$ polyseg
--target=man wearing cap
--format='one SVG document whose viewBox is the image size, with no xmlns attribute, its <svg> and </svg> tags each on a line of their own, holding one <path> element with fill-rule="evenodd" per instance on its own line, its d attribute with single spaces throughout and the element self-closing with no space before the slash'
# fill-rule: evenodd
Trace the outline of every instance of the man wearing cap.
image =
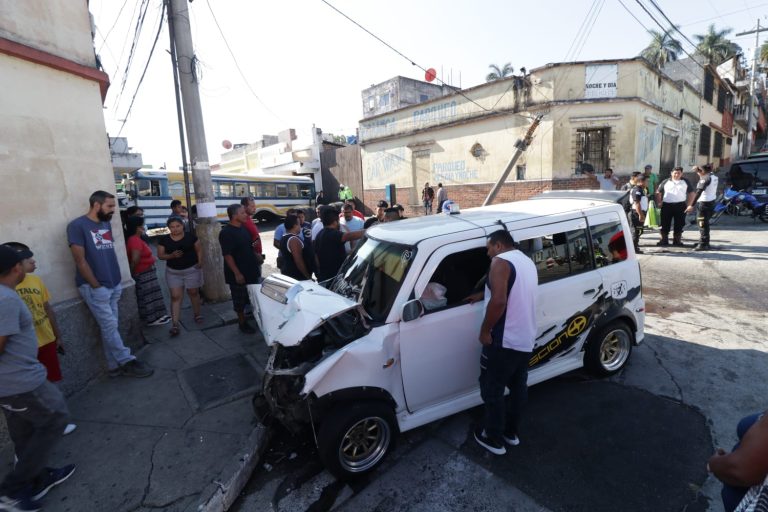
<svg viewBox="0 0 768 512">
<path fill-rule="evenodd" d="M 703 251 L 710 250 L 710 220 L 714 211 L 715 201 L 717 193 L 718 178 L 711 173 L 712 168 L 708 164 L 701 167 L 696 166 L 692 169 L 699 175 L 699 181 L 697 184 L 695 194 L 685 211 L 687 213 L 693 212 L 693 203 L 698 205 L 697 222 L 699 227 L 700 241 L 696 245 L 694 251 Z"/>
<path fill-rule="evenodd" d="M 55 469 L 45 467 L 48 457 L 67 424 L 69 412 L 63 396 L 57 387 L 48 381 L 46 369 L 37 359 L 38 344 L 30 311 L 14 289 L 26 277 L 22 262 L 23 254 L 10 247 L 2 245 L 0 249 L 0 396 L 0 408 L 5 416 L 9 432 L 18 461 L 0 485 L 0 510 L 38 510 L 42 507 L 38 501 L 54 486 L 66 480 L 75 471 L 75 466 L 71 465 Z"/>
<path fill-rule="evenodd" d="M 366 229 L 378 223 L 383 222 L 385 215 L 385 211 L 389 206 L 386 200 L 378 200 L 376 208 L 376 215 L 366 220 L 363 227 Z"/>
<path fill-rule="evenodd" d="M 136 359 L 125 345 L 118 330 L 118 302 L 122 293 L 121 274 L 115 251 L 113 235 L 110 222 L 116 208 L 115 196 L 105 191 L 95 191 L 89 198 L 90 207 L 88 213 L 70 222 L 67 227 L 67 236 L 70 249 L 76 265 L 76 276 L 75 281 L 81 296 L 93 315 L 100 328 L 105 356 L 110 376 L 148 377 L 155 372 Z"/>
</svg>

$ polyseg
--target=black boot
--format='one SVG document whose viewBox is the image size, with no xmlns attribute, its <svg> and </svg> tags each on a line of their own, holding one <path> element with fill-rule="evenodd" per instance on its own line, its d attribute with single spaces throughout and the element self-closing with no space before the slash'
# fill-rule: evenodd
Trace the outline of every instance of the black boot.
<svg viewBox="0 0 768 512">
<path fill-rule="evenodd" d="M 668 235 L 663 233 L 661 235 L 661 240 L 655 244 L 658 246 L 665 247 L 669 246 Z"/>
<path fill-rule="evenodd" d="M 673 241 L 672 245 L 676 247 L 684 247 L 685 245 L 682 241 L 681 239 L 682 235 L 676 235 L 673 237 Z"/>
</svg>

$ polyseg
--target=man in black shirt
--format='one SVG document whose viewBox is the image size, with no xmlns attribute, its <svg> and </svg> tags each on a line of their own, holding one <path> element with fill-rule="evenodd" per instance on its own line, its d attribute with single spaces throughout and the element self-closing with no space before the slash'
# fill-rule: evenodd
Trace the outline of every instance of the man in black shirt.
<svg viewBox="0 0 768 512">
<path fill-rule="evenodd" d="M 323 228 L 319 233 L 314 241 L 314 251 L 317 258 L 318 267 L 316 272 L 319 282 L 333 278 L 338 272 L 346 257 L 346 253 L 344 243 L 351 240 L 361 239 L 365 232 L 364 230 L 346 232 L 342 233 L 339 229 L 339 220 L 337 211 L 329 209 L 322 212 L 322 218 Z"/>
<path fill-rule="evenodd" d="M 645 186 L 646 180 L 644 175 L 640 174 L 635 179 L 635 185 L 630 192 L 630 203 L 631 207 L 630 214 L 630 223 L 633 229 L 633 240 L 636 253 L 643 253 L 639 248 L 639 239 L 643 232 L 645 217 L 648 207 L 648 199 L 645 190 Z"/>
<path fill-rule="evenodd" d="M 244 311 L 245 305 L 250 303 L 246 285 L 259 283 L 259 264 L 252 247 L 252 239 L 250 233 L 243 224 L 247 219 L 248 214 L 243 206 L 239 204 L 232 204 L 227 209 L 229 223 L 223 227 L 219 235 L 219 240 L 224 258 L 224 272 L 225 282 L 229 285 L 233 302 L 233 308 L 237 314 L 240 330 L 245 333 L 256 333 L 255 329 L 246 321 Z"/>
</svg>

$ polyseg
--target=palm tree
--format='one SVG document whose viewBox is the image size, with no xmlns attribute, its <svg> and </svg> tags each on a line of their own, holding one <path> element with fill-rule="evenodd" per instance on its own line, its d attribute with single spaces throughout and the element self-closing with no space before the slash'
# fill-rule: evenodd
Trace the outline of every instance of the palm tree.
<svg viewBox="0 0 768 512">
<path fill-rule="evenodd" d="M 494 64 L 489 65 L 489 68 L 493 71 L 486 76 L 486 82 L 489 82 L 501 79 L 511 75 L 514 71 L 514 69 L 510 63 L 506 63 L 501 67 Z"/>
<path fill-rule="evenodd" d="M 759 60 L 764 64 L 768 63 L 768 41 L 766 41 L 760 46 Z"/>
<path fill-rule="evenodd" d="M 709 63 L 717 65 L 729 58 L 741 53 L 741 47 L 725 37 L 733 31 L 729 28 L 720 30 L 716 30 L 713 23 L 708 28 L 707 33 L 693 36 L 697 41 L 696 52 L 706 58 Z"/>
<path fill-rule="evenodd" d="M 654 30 L 647 30 L 651 37 L 651 41 L 647 47 L 639 54 L 660 70 L 668 62 L 676 61 L 682 51 L 681 43 L 670 35 L 673 29 L 678 27 L 674 26 L 664 33 Z"/>
</svg>

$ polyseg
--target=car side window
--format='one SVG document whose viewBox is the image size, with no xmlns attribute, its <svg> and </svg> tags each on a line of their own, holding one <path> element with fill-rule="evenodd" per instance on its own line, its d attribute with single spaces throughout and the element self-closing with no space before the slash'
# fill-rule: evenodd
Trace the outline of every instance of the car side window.
<svg viewBox="0 0 768 512">
<path fill-rule="evenodd" d="M 590 226 L 590 234 L 592 238 L 596 267 L 603 267 L 627 259 L 627 247 L 623 229 L 621 223 L 616 221 L 596 224 Z"/>
<path fill-rule="evenodd" d="M 537 268 L 539 285 L 591 270 L 595 267 L 589 249 L 587 233 L 584 229 L 571 230 L 573 231 L 560 232 L 521 241 L 520 249 L 532 259 Z"/>
<path fill-rule="evenodd" d="M 464 304 L 464 299 L 474 291 L 481 290 L 484 284 L 484 279 L 490 264 L 485 246 L 471 249 L 447 255 L 440 263 L 430 278 L 427 286 L 419 298 L 425 306 L 425 314 L 436 311 Z"/>
</svg>

